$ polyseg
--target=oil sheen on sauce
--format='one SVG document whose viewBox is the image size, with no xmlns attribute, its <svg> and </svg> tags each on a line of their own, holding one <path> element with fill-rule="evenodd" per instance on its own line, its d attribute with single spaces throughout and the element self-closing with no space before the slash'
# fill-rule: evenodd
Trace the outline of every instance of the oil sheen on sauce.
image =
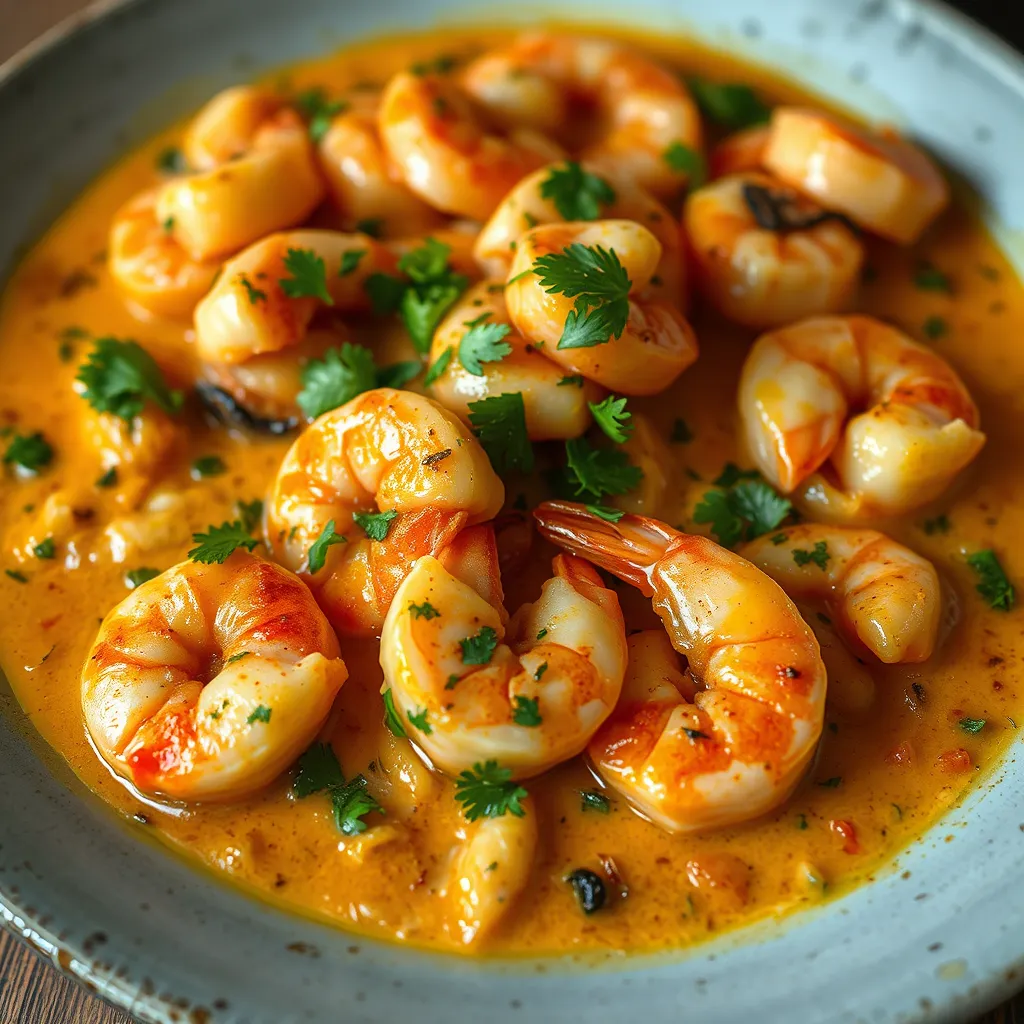
<svg viewBox="0 0 1024 1024">
<path fill-rule="evenodd" d="M 994 612 L 977 594 L 964 556 L 983 547 L 996 549 L 1010 578 L 1023 579 L 1024 457 L 1019 428 L 1024 407 L 1024 292 L 1013 270 L 962 201 L 911 251 L 873 243 L 860 309 L 890 320 L 933 346 L 959 370 L 981 408 L 987 447 L 949 495 L 912 518 L 879 525 L 939 567 L 955 624 L 930 662 L 830 678 L 827 723 L 818 763 L 787 805 L 768 818 L 717 833 L 672 837 L 613 800 L 608 815 L 582 809 L 580 791 L 598 785 L 582 761 L 576 760 L 528 784 L 539 818 L 542 843 L 530 884 L 483 951 L 492 954 L 660 949 L 688 945 L 743 923 L 833 897 L 891 867 L 899 851 L 922 833 L 1004 754 L 1024 713 L 1017 689 L 1023 645 L 1021 612 Z M 233 804 L 166 808 L 145 802 L 112 777 L 89 744 L 79 703 L 79 672 L 101 616 L 126 595 L 125 572 L 138 566 L 114 561 L 104 528 L 129 512 L 94 482 L 102 471 L 84 439 L 72 379 L 93 335 L 140 338 L 187 388 L 194 368 L 188 324 L 138 320 L 124 305 L 105 270 L 103 253 L 111 217 L 125 200 L 153 182 L 155 157 L 181 129 L 157 137 L 104 174 L 32 249 L 7 286 L 0 311 L 0 426 L 43 431 L 55 448 L 54 464 L 34 480 L 6 472 L 0 497 L 2 564 L 28 581 L 0 573 L 0 662 L 30 720 L 84 782 L 136 824 L 191 858 L 276 903 L 385 938 L 444 948 L 459 944 L 444 928 L 445 900 L 439 895 L 461 822 L 448 782 L 411 763 L 416 795 L 378 793 L 406 807 L 400 832 L 387 820 L 352 840 L 336 832 L 326 799 L 293 800 L 288 774 L 257 797 Z M 653 418 L 669 439 L 675 418 L 684 417 L 694 439 L 668 445 L 672 466 L 669 522 L 688 524 L 694 505 L 736 450 L 735 392 L 750 334 L 706 315 L 696 321 L 702 357 L 667 394 L 630 404 Z M 235 516 L 235 502 L 264 496 L 288 441 L 242 439 L 206 425 L 195 407 L 189 409 L 189 441 L 161 471 L 183 499 L 163 545 L 146 563 L 163 569 L 185 557 L 191 533 Z M 348 641 L 342 650 L 350 671 L 327 730 L 348 776 L 363 771 L 371 779 L 408 758 L 382 728 L 376 643 Z M 373 81 L 440 53 L 470 54 L 499 43 L 505 32 L 447 32 L 442 35 L 385 40 L 292 69 L 280 80 L 291 90 L 320 84 L 331 94 L 357 82 Z M 643 39 L 665 62 L 718 79 L 751 83 L 773 100 L 807 99 L 758 69 L 678 43 Z M 14 555 L 49 497 L 70 494 L 76 539 L 57 560 L 17 562 Z M 597 867 L 599 855 L 615 859 L 629 896 L 590 918 L 580 913 L 564 876 L 575 867 Z M 536 547 L 534 572 L 506 583 L 509 608 L 535 596 L 551 554 Z M 380 363 L 414 355 L 400 330 L 383 336 L 377 326 L 372 341 Z M 915 287 L 915 271 L 924 261 L 944 270 L 953 285 L 950 293 Z M 193 481 L 188 467 L 200 455 L 219 455 L 229 468 L 223 475 Z M 631 626 L 648 623 L 649 611 L 621 589 Z M 958 727 L 964 716 L 987 722 L 975 735 Z"/>
</svg>

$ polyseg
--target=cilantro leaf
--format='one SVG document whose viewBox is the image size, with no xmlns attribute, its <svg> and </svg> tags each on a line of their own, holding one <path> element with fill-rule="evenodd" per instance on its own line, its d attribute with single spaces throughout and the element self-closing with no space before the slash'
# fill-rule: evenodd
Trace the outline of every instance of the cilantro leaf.
<svg viewBox="0 0 1024 1024">
<path fill-rule="evenodd" d="M 568 161 L 563 164 L 552 168 L 547 177 L 541 182 L 540 189 L 541 196 L 552 201 L 561 217 L 568 221 L 595 220 L 603 215 L 603 206 L 614 202 L 616 198 L 615 190 L 604 178 L 586 171 L 576 161 Z"/>
<path fill-rule="evenodd" d="M 156 157 L 156 167 L 161 174 L 172 175 L 187 173 L 189 169 L 182 150 L 175 146 L 168 146 L 161 150 Z"/>
<path fill-rule="evenodd" d="M 29 435 L 14 434 L 9 443 L 3 456 L 3 463 L 16 465 L 29 472 L 34 474 L 49 465 L 52 461 L 54 453 L 52 447 L 39 431 Z"/>
<path fill-rule="evenodd" d="M 378 380 L 373 354 L 368 348 L 346 342 L 341 347 L 328 349 L 322 359 L 308 361 L 299 372 L 302 388 L 295 400 L 308 418 L 314 419 L 331 410 L 339 407 L 360 394 L 377 386 Z"/>
<path fill-rule="evenodd" d="M 309 550 L 307 562 L 308 573 L 314 574 L 323 568 L 329 547 L 347 542 L 347 537 L 335 533 L 335 520 L 329 520 Z"/>
<path fill-rule="evenodd" d="M 707 165 L 703 154 L 679 141 L 673 141 L 662 154 L 663 160 L 673 172 L 686 175 L 689 188 L 699 188 L 707 179 Z"/>
<path fill-rule="evenodd" d="M 712 481 L 714 485 L 728 488 L 733 486 L 742 480 L 756 480 L 760 478 L 760 473 L 756 470 L 745 470 L 741 469 L 734 463 L 728 461 L 719 476 Z"/>
<path fill-rule="evenodd" d="M 160 570 L 149 567 L 139 567 L 141 568 L 130 570 L 125 573 L 125 582 L 129 589 L 134 589 L 144 583 L 160 575 Z"/>
<path fill-rule="evenodd" d="M 748 85 L 734 83 L 715 83 L 699 77 L 687 79 L 687 84 L 702 113 L 716 123 L 731 129 L 740 129 L 764 123 L 769 120 L 771 111 Z"/>
<path fill-rule="evenodd" d="M 440 617 L 441 613 L 428 601 L 424 601 L 423 603 L 418 605 L 411 601 L 408 609 L 411 615 L 415 618 L 423 618 L 429 620 Z"/>
<path fill-rule="evenodd" d="M 734 509 L 730 500 L 730 491 L 713 490 L 705 493 L 701 501 L 696 505 L 693 515 L 694 522 L 710 524 L 711 531 L 722 546 L 732 548 L 744 535 L 745 525 L 742 518 Z"/>
<path fill-rule="evenodd" d="M 924 520 L 921 527 L 927 535 L 933 535 L 937 533 L 947 533 L 952 528 L 952 524 L 946 513 L 940 513 L 938 516 Z"/>
<path fill-rule="evenodd" d="M 405 738 L 407 734 L 400 717 L 395 707 L 392 691 L 389 688 L 384 691 L 382 696 L 385 709 L 385 723 L 390 732 L 397 738 Z"/>
<path fill-rule="evenodd" d="M 95 480 L 95 486 L 99 488 L 109 488 L 115 486 L 118 482 L 118 475 L 116 467 L 112 467 Z"/>
<path fill-rule="evenodd" d="M 237 549 L 244 548 L 251 552 L 260 541 L 251 536 L 239 520 L 225 522 L 218 526 L 210 526 L 207 533 L 195 533 L 192 538 L 197 546 L 188 552 L 188 557 L 193 561 L 205 564 L 222 563 Z"/>
<path fill-rule="evenodd" d="M 1008 611 L 1015 606 L 1015 589 L 1007 577 L 996 554 L 990 548 L 970 554 L 967 558 L 968 563 L 978 576 L 980 581 L 976 586 L 976 590 L 989 604 L 995 610 Z"/>
<path fill-rule="evenodd" d="M 250 304 L 255 305 L 258 301 L 267 301 L 267 295 L 265 291 L 255 286 L 248 278 L 246 274 L 242 273 L 239 278 L 239 281 L 246 291 Z"/>
<path fill-rule="evenodd" d="M 343 277 L 348 275 L 354 272 L 363 258 L 366 254 L 366 250 L 347 250 L 342 255 L 338 276 Z"/>
<path fill-rule="evenodd" d="M 913 282 L 916 288 L 923 291 L 934 291 L 952 295 L 953 288 L 949 276 L 929 262 L 921 262 L 914 273 Z"/>
<path fill-rule="evenodd" d="M 824 571 L 831 556 L 826 541 L 818 541 L 814 546 L 813 550 L 796 549 L 792 550 L 792 557 L 797 566 L 803 567 L 811 563 L 815 564 L 818 568 Z"/>
<path fill-rule="evenodd" d="M 191 474 L 194 479 L 200 479 L 213 476 L 221 475 L 227 471 L 227 467 L 222 458 L 216 455 L 202 456 L 193 461 L 191 468 Z"/>
<path fill-rule="evenodd" d="M 573 242 L 561 252 L 544 255 L 535 260 L 532 270 L 539 276 L 541 286 L 550 294 L 561 294 L 575 299 L 574 308 L 567 316 L 557 348 L 591 347 L 619 337 L 625 328 L 629 314 L 628 296 L 632 285 L 627 273 L 614 251 L 597 245 L 590 247 Z"/>
<path fill-rule="evenodd" d="M 510 332 L 510 327 L 506 324 L 486 322 L 489 313 L 465 325 L 470 329 L 462 336 L 459 346 L 459 358 L 462 365 L 471 375 L 485 376 L 481 363 L 499 361 L 512 352 L 512 346 L 503 340 Z"/>
<path fill-rule="evenodd" d="M 576 496 L 590 496 L 597 502 L 606 495 L 621 495 L 637 487 L 643 478 L 643 470 L 631 463 L 626 453 L 616 449 L 594 449 L 582 437 L 565 442 L 569 482 Z"/>
<path fill-rule="evenodd" d="M 329 130 L 332 118 L 347 109 L 350 104 L 341 100 L 329 100 L 326 91 L 323 87 L 317 86 L 302 91 L 294 97 L 294 104 L 308 123 L 308 129 L 310 137 L 314 143 L 318 143 Z"/>
<path fill-rule="evenodd" d="M 378 314 L 394 313 L 398 310 L 406 290 L 406 284 L 400 279 L 392 275 L 381 272 L 375 272 L 367 277 L 364 283 L 364 289 L 370 299 L 374 312 Z"/>
<path fill-rule="evenodd" d="M 963 718 L 958 721 L 959 728 L 964 732 L 968 734 L 978 734 L 984 729 L 987 723 L 985 719 Z"/>
<path fill-rule="evenodd" d="M 348 836 L 354 836 L 366 831 L 368 825 L 361 819 L 370 813 L 385 813 L 384 809 L 375 798 L 366 791 L 367 781 L 364 775 L 358 774 L 341 788 L 333 788 L 330 792 L 331 803 L 336 826 L 341 833 Z"/>
<path fill-rule="evenodd" d="M 444 315 L 464 291 L 468 281 L 463 275 L 450 274 L 450 280 L 407 288 L 401 298 L 399 311 L 415 348 L 420 353 L 428 353 L 434 332 Z"/>
<path fill-rule="evenodd" d="M 613 395 L 609 395 L 599 403 L 588 402 L 588 406 L 597 424 L 606 435 L 615 443 L 624 443 L 632 433 L 631 413 L 626 410 L 627 398 L 617 398 Z"/>
<path fill-rule="evenodd" d="M 445 277 L 449 272 L 449 258 L 452 247 L 429 236 L 423 244 L 403 254 L 398 261 L 398 269 L 416 284 L 429 284 Z"/>
<path fill-rule="evenodd" d="M 620 521 L 626 513 L 622 510 L 607 506 L 591 504 L 587 504 L 585 507 L 587 511 L 601 519 L 612 523 L 616 523 Z"/>
<path fill-rule="evenodd" d="M 54 559 L 56 555 L 56 549 L 54 540 L 51 535 L 32 547 L 34 556 L 39 559 L 48 560 Z"/>
<path fill-rule="evenodd" d="M 533 469 L 534 459 L 527 428 L 524 400 L 521 391 L 496 395 L 468 404 L 470 422 L 496 471 L 500 473 L 515 471 L 527 473 Z"/>
<path fill-rule="evenodd" d="M 169 389 L 157 364 L 151 355 L 134 341 L 122 341 L 110 336 L 97 339 L 86 363 L 79 367 L 76 379 L 85 386 L 82 396 L 97 412 L 110 412 L 129 423 L 140 413 L 147 399 L 168 414 L 179 413 L 184 401 L 182 392 Z"/>
<path fill-rule="evenodd" d="M 269 724 L 271 717 L 272 709 L 261 704 L 253 710 L 246 720 L 247 724 L 253 724 L 258 722 L 264 724 Z"/>
<path fill-rule="evenodd" d="M 728 490 L 707 491 L 693 512 L 694 522 L 711 524 L 711 530 L 720 544 L 731 548 L 741 539 L 749 540 L 775 529 L 791 511 L 792 503 L 779 495 L 763 480 L 742 480 Z"/>
<path fill-rule="evenodd" d="M 264 506 L 263 501 L 259 499 L 255 499 L 249 502 L 239 500 L 235 503 L 243 529 L 251 534 L 258 526 L 262 518 Z"/>
<path fill-rule="evenodd" d="M 406 360 L 379 368 L 376 373 L 376 386 L 402 389 L 407 383 L 415 378 L 422 371 L 422 364 L 417 360 Z"/>
<path fill-rule="evenodd" d="M 929 317 L 924 321 L 923 328 L 923 332 L 929 340 L 937 340 L 943 337 L 948 333 L 949 327 L 948 322 L 941 316 L 934 315 Z"/>
<path fill-rule="evenodd" d="M 520 802 L 528 796 L 527 790 L 511 779 L 511 770 L 499 767 L 498 762 L 493 759 L 483 763 L 475 763 L 472 769 L 461 772 L 455 783 L 456 789 L 455 798 L 462 806 L 464 816 L 471 822 L 483 817 L 490 818 L 501 817 L 508 813 L 521 818 L 526 814 Z"/>
<path fill-rule="evenodd" d="M 424 378 L 424 386 L 432 386 L 438 378 L 443 375 L 450 363 L 453 352 L 453 348 L 449 346 L 442 353 L 430 366 Z"/>
<path fill-rule="evenodd" d="M 582 375 L 576 374 L 574 375 L 568 375 L 561 377 L 556 386 L 560 387 L 567 386 L 576 386 L 582 388 L 584 385 L 584 379 Z"/>
<path fill-rule="evenodd" d="M 477 634 L 460 640 L 459 645 L 461 649 L 462 660 L 465 665 L 482 665 L 490 662 L 498 643 L 497 632 L 491 626 L 483 626 Z"/>
<path fill-rule="evenodd" d="M 353 513 L 353 520 L 364 532 L 369 539 L 376 541 L 383 541 L 389 532 L 392 521 L 397 518 L 399 512 L 392 510 L 379 512 Z"/>
<path fill-rule="evenodd" d="M 581 790 L 581 811 L 594 811 L 598 813 L 606 815 L 610 813 L 611 805 L 609 798 L 598 791 L 594 790 Z"/>
<path fill-rule="evenodd" d="M 541 725 L 543 720 L 539 712 L 539 699 L 515 695 L 514 700 L 515 706 L 512 712 L 513 723 L 526 727 L 536 727 Z"/>
<path fill-rule="evenodd" d="M 345 781 L 339 761 L 330 743 L 315 743 L 304 752 L 298 762 L 298 770 L 292 785 L 292 793 L 300 799 L 331 788 L 343 786 Z"/>
<path fill-rule="evenodd" d="M 433 730 L 427 719 L 427 708 L 421 708 L 414 713 L 410 711 L 407 714 L 407 718 L 411 724 L 426 735 L 430 735 Z"/>
<path fill-rule="evenodd" d="M 334 306 L 334 301 L 327 288 L 326 266 L 324 260 L 310 249 L 288 247 L 283 262 L 284 268 L 290 276 L 279 279 L 279 284 L 284 294 L 291 298 L 311 297 L 319 299 L 329 306 Z"/>
</svg>

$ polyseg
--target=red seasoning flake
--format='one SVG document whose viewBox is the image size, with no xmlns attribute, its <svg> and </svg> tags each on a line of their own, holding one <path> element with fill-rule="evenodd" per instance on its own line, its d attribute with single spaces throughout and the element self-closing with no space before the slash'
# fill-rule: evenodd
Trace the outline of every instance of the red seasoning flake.
<svg viewBox="0 0 1024 1024">
<path fill-rule="evenodd" d="M 903 741 L 886 756 L 886 762 L 892 766 L 903 767 L 911 767 L 916 759 L 915 751 L 912 744 L 908 741 Z"/>
<path fill-rule="evenodd" d="M 830 830 L 843 840 L 843 851 L 848 854 L 857 854 L 861 850 L 854 823 L 841 819 L 832 819 L 829 823 Z"/>
<path fill-rule="evenodd" d="M 972 760 L 970 754 L 964 748 L 948 750 L 939 755 L 937 762 L 939 769 L 949 774 L 960 774 L 972 769 Z"/>
</svg>

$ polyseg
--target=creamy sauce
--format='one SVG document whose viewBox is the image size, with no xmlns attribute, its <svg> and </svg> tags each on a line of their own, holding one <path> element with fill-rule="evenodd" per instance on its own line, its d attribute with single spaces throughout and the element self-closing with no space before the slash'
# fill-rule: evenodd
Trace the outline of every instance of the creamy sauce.
<svg viewBox="0 0 1024 1024">
<path fill-rule="evenodd" d="M 872 242 L 859 309 L 890 319 L 923 341 L 928 317 L 943 317 L 948 330 L 930 343 L 961 373 L 980 407 L 988 442 L 980 457 L 941 501 L 906 520 L 878 525 L 937 564 L 947 590 L 951 625 L 932 660 L 914 666 L 872 667 L 874 695 L 832 678 L 820 760 L 788 804 L 769 818 L 709 835 L 668 836 L 613 799 L 609 815 L 582 810 L 580 790 L 599 786 L 580 758 L 528 783 L 540 822 L 541 844 L 530 883 L 485 948 L 489 953 L 681 947 L 760 916 L 808 905 L 865 881 L 923 832 L 1003 755 L 1024 715 L 1020 678 L 1021 614 L 994 612 L 976 593 L 966 553 L 995 548 L 1010 578 L 1024 579 L 1018 539 L 1024 527 L 1024 458 L 1019 427 L 1024 409 L 1024 291 L 1006 260 L 967 208 L 958 205 L 912 250 Z M 126 494 L 94 486 L 103 469 L 82 434 L 82 403 L 71 384 L 91 342 L 75 333 L 138 338 L 156 355 L 177 387 L 189 387 L 194 367 L 190 324 L 137 318 L 125 305 L 106 272 L 103 255 L 112 216 L 124 200 L 156 181 L 155 155 L 180 136 L 180 128 L 154 139 L 101 177 L 30 252 L 9 283 L 0 308 L 0 424 L 46 434 L 57 456 L 37 478 L 19 479 L 8 468 L 0 497 L 1 567 L 24 575 L 28 582 L 0 574 L 0 661 L 31 721 L 89 787 L 177 849 L 282 905 L 378 936 L 451 949 L 459 940 L 445 930 L 445 900 L 437 897 L 462 823 L 449 783 L 437 776 L 414 810 L 397 798 L 393 814 L 361 837 L 347 840 L 335 830 L 326 798 L 292 799 L 288 774 L 256 798 L 218 806 L 162 807 L 143 800 L 112 775 L 91 747 L 82 719 L 78 677 L 101 616 L 126 595 L 125 572 L 139 565 L 114 561 L 103 528 L 130 509 Z M 690 524 L 693 507 L 728 460 L 736 460 L 735 396 L 738 372 L 751 335 L 704 313 L 695 320 L 702 357 L 667 394 L 629 404 L 653 417 L 668 437 L 675 417 L 684 416 L 694 438 L 673 446 L 669 523 Z M 247 440 L 207 424 L 194 400 L 187 408 L 188 437 L 161 471 L 161 482 L 181 491 L 185 501 L 164 546 L 148 553 L 144 564 L 163 569 L 184 558 L 193 532 L 235 516 L 235 501 L 263 497 L 290 440 Z M 376 643 L 342 641 L 349 674 L 326 732 L 348 775 L 363 771 L 386 807 L 390 804 L 381 769 L 397 750 L 381 724 Z M 295 68 L 284 75 L 289 90 L 322 84 L 331 94 L 359 81 L 375 81 L 436 53 L 472 54 L 502 40 L 502 32 L 445 32 L 444 36 L 382 41 Z M 644 40 L 664 60 L 688 70 L 755 84 L 775 101 L 798 95 L 761 71 L 681 45 Z M 581 915 L 564 877 L 574 867 L 598 868 L 600 855 L 614 858 L 629 894 L 590 918 Z M 71 495 L 73 542 L 59 545 L 55 561 L 19 557 L 50 495 Z M 380 363 L 414 356 L 403 331 L 378 325 L 353 327 L 354 337 L 373 344 Z M 506 582 L 508 608 L 535 596 L 550 559 L 537 543 L 532 574 Z M 914 269 L 924 259 L 950 274 L 953 295 L 915 288 Z M 215 454 L 229 467 L 223 475 L 193 481 L 189 467 L 197 456 Z M 636 595 L 621 587 L 629 625 L 649 624 L 650 614 Z M 949 531 L 925 532 L 922 524 L 943 512 Z M 964 716 L 988 723 L 974 736 L 957 726 Z M 855 825 L 856 843 L 839 834 L 836 821 Z"/>
</svg>

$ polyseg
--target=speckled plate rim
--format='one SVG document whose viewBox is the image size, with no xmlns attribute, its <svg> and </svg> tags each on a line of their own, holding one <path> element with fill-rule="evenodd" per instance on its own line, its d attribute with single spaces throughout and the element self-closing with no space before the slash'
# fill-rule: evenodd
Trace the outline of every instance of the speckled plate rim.
<svg viewBox="0 0 1024 1024">
<path fill-rule="evenodd" d="M 26 908 L 4 883 L 0 883 L 0 909 L 5 927 L 30 942 L 61 969 L 115 1003 L 147 1020 L 206 1019 L 207 1009 L 192 998 L 178 998 L 147 988 L 96 956 L 88 940 L 65 936 L 41 914 Z M 1002 80 L 1024 104 L 1024 64 L 1014 50 L 969 19 L 932 0 L 883 0 L 862 5 L 896 17 L 911 29 L 929 32 L 991 75 Z M 1017 941 L 1015 956 L 998 955 L 974 985 L 964 990 L 951 989 L 944 1000 L 920 1004 L 915 1010 L 888 1016 L 884 1008 L 863 1016 L 875 1020 L 944 1020 L 980 1010 L 1004 997 L 1021 981 L 1017 974 L 1024 966 L 1024 941 Z M 112 15 L 156 5 L 147 0 L 103 0 L 69 18 L 0 67 L 0 92 L 10 87 L 37 60 L 75 42 Z M 624 979 L 695 960 L 710 961 L 732 950 L 738 953 L 754 948 L 767 927 L 757 926 L 734 937 L 678 956 L 650 958 L 638 957 L 622 963 L 612 974 Z M 442 965 L 454 982 L 481 975 L 480 966 L 446 957 L 397 949 L 396 962 Z M 1024 919 L 1024 901 L 1011 892 L 983 908 L 982 918 L 1017 928 Z M 973 812 L 993 794 L 990 786 L 976 787 L 961 809 L 954 809 L 930 834 L 962 827 Z M 318 935 L 326 942 L 353 941 L 374 945 L 301 918 L 294 918 L 261 905 L 258 914 L 294 921 L 298 933 Z M 773 940 L 802 929 L 810 918 L 834 918 L 848 912 L 843 902 L 827 906 L 822 912 L 789 919 L 781 928 L 767 926 Z M 157 852 L 164 877 L 201 877 L 161 849 Z M 74 780 L 67 780 L 68 794 L 90 805 L 101 818 L 112 818 L 111 812 Z M 1019 799 L 1004 808 L 1009 818 L 1024 819 L 1024 803 Z M 344 1014 L 347 1019 L 386 1020 L 388 1016 L 368 1016 L 362 1011 Z M 647 1015 L 653 1020 L 668 1019 L 662 1004 Z M 522 977 L 525 964 L 507 965 L 508 975 Z M 799 1008 L 787 1020 L 824 1019 L 805 1016 L 806 1008 Z M 827 1020 L 856 1020 L 861 1016 L 827 1013 Z M 535 1004 L 534 1019 L 559 1019 L 544 1015 L 542 1004 Z M 24 718 L 19 708 L 7 708 L 6 718 Z M 748 51 L 745 55 L 772 64 L 766 55 Z M 550 992 L 550 977 L 534 983 Z M 511 1009 L 527 1009 L 532 1000 L 526 998 Z M 697 32 L 710 43 L 722 42 L 705 32 Z M 891 883 L 892 875 L 876 882 L 876 887 Z M 1024 204 L 1017 204 L 1020 220 L 1024 223 Z M 1024 866 L 1024 855 L 1017 853 L 1016 867 Z M 1000 773 L 1016 762 L 1011 754 Z M 496 1010 L 493 1020 L 505 1020 L 505 1014 Z M 0 694 L 0 704 L 10 701 L 9 694 Z M 913 847 L 901 861 L 913 859 Z M 251 1019 L 235 1017 L 232 1010 L 225 1019 Z M 783 1019 L 769 1014 L 761 1019 Z M 220 1020 L 215 1004 L 211 1012 Z M 54 774 L 67 776 L 66 768 Z M 742 41 L 730 37 L 730 45 Z M 503 965 L 491 965 L 500 973 Z M 482 975 L 493 976 L 489 967 Z M 553 969 L 551 975 L 566 977 Z"/>
</svg>

